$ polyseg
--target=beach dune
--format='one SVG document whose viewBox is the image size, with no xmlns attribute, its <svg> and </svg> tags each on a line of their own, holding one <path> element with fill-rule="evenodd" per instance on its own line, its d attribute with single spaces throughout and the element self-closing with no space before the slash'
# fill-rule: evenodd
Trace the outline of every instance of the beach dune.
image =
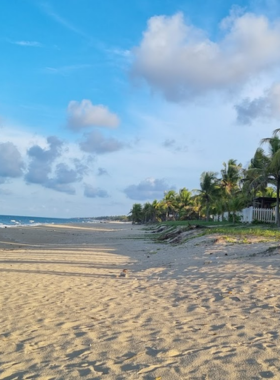
<svg viewBox="0 0 280 380">
<path fill-rule="evenodd" d="M 273 243 L 229 244 L 210 235 L 192 240 L 177 246 L 153 243 L 147 236 L 142 227 L 129 224 L 106 223 L 90 225 L 21 227 L 0 229 L 0 379 L 146 379 L 194 379 L 228 380 L 235 379 L 280 379 L 280 343 L 279 339 L 280 315 L 280 257 L 277 250 L 272 254 L 267 254 L 267 249 Z"/>
</svg>

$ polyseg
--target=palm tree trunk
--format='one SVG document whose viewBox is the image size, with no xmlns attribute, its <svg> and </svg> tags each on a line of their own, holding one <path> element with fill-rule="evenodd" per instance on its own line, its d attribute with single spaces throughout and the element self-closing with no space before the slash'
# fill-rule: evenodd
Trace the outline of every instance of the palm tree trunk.
<svg viewBox="0 0 280 380">
<path fill-rule="evenodd" d="M 280 226 L 279 211 L 279 196 L 280 180 L 280 176 L 278 176 L 277 179 L 277 195 L 276 210 L 276 223 L 278 227 Z"/>
<path fill-rule="evenodd" d="M 209 220 L 209 213 L 210 205 L 208 200 L 207 199 L 206 213 L 206 217 L 207 223 Z"/>
</svg>

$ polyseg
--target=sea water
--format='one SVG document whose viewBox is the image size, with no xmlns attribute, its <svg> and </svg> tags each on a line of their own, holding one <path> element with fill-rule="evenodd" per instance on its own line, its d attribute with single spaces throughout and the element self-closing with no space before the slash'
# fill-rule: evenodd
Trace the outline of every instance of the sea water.
<svg viewBox="0 0 280 380">
<path fill-rule="evenodd" d="M 25 226 L 35 226 L 45 224 L 60 224 L 81 223 L 97 223 L 97 221 L 92 218 L 56 218 L 42 217 L 24 216 L 4 215 L 0 215 L 0 228 L 8 227 Z"/>
</svg>

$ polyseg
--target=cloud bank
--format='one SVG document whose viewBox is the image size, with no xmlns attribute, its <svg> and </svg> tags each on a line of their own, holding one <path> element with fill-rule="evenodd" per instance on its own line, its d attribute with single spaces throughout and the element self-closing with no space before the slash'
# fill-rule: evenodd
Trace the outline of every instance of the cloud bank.
<svg viewBox="0 0 280 380">
<path fill-rule="evenodd" d="M 275 83 L 271 88 L 267 90 L 263 96 L 253 99 L 245 98 L 238 104 L 235 107 L 237 114 L 237 119 L 238 123 L 243 124 L 252 124 L 253 121 L 257 119 L 280 119 L 280 83 Z"/>
<path fill-rule="evenodd" d="M 7 142 L 5 143 L 1 143 L 0 146 L 0 177 L 2 177 L 2 182 L 3 182 L 5 178 L 13 178 L 20 177 L 23 173 L 24 164 L 21 156 L 19 151 L 16 146 L 12 143 L 11 142 Z"/>
<path fill-rule="evenodd" d="M 90 185 L 86 184 L 85 185 L 84 194 L 86 197 L 93 198 L 98 198 L 96 197 L 103 198 L 108 198 L 109 196 L 108 192 L 105 190 L 98 188 L 96 188 Z"/>
<path fill-rule="evenodd" d="M 127 197 L 133 200 L 137 200 L 141 201 L 146 200 L 153 200 L 158 198 L 162 198 L 164 194 L 164 192 L 169 190 L 172 188 L 164 181 L 166 180 L 162 179 L 147 178 L 139 183 L 138 185 L 131 185 L 124 189 L 124 193 L 125 193 Z"/>
<path fill-rule="evenodd" d="M 111 137 L 107 138 L 97 131 L 93 131 L 93 132 L 84 135 L 85 139 L 80 143 L 80 147 L 83 151 L 91 153 L 102 154 L 115 152 L 120 150 L 124 148 L 125 144 L 120 141 L 116 139 Z"/>
<path fill-rule="evenodd" d="M 55 136 L 47 137 L 47 140 L 49 147 L 48 149 L 44 149 L 37 145 L 32 146 L 27 152 L 30 159 L 28 170 L 25 176 L 27 183 L 44 184 L 48 182 L 48 176 L 51 171 L 53 162 L 56 158 L 60 156 L 63 143 Z"/>
<path fill-rule="evenodd" d="M 62 151 L 63 143 L 55 135 L 47 138 L 48 148 L 43 148 L 37 145 L 32 146 L 27 152 L 30 160 L 27 172 L 25 175 L 25 179 L 28 184 L 37 184 L 43 186 L 43 187 L 70 194 L 75 194 L 75 189 L 73 184 L 82 181 L 84 174 L 87 174 L 88 167 L 81 163 L 79 159 L 74 159 L 71 166 L 64 162 L 56 162 L 56 160 L 62 156 Z"/>
<path fill-rule="evenodd" d="M 164 16 L 155 16 L 148 21 L 148 25 L 140 45 L 133 50 L 134 60 L 131 73 L 133 78 L 142 79 L 153 89 L 162 93 L 167 100 L 175 102 L 185 100 L 189 100 L 213 91 L 226 91 L 235 89 L 257 75 L 279 65 L 280 53 L 280 22 L 271 23 L 266 17 L 248 13 L 241 15 L 232 14 L 221 23 L 221 28 L 224 35 L 222 39 L 217 42 L 210 40 L 203 31 L 185 22 L 182 13 L 170 17 Z"/>
</svg>

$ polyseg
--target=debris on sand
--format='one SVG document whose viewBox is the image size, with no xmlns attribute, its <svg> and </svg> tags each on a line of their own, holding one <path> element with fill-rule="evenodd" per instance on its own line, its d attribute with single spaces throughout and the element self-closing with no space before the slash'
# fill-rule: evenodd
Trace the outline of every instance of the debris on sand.
<svg viewBox="0 0 280 380">
<path fill-rule="evenodd" d="M 175 227 L 170 228 L 166 226 L 162 226 L 156 230 L 158 234 L 160 230 L 162 232 L 157 238 L 158 241 L 164 241 L 168 243 L 174 244 L 178 244 L 183 242 L 184 240 L 188 238 L 189 235 L 197 234 L 199 233 L 198 229 L 207 228 L 204 226 L 196 225 L 192 225 L 188 224 L 190 225 L 173 228 Z M 166 227 L 163 230 L 162 227 Z"/>
<path fill-rule="evenodd" d="M 128 269 L 123 269 L 119 276 L 117 277 L 128 277 Z"/>
</svg>

